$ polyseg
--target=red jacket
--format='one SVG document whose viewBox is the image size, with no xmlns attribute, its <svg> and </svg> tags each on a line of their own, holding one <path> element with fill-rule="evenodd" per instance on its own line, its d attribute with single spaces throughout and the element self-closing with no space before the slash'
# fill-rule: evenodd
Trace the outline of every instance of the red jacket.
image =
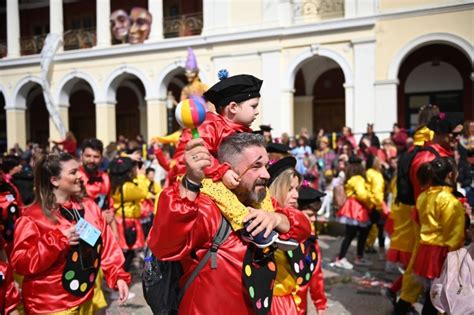
<svg viewBox="0 0 474 315">
<path fill-rule="evenodd" d="M 86 172 L 81 165 L 79 172 L 82 181 L 85 187 L 87 196 L 97 202 L 97 198 L 101 195 L 106 197 L 108 202 L 109 208 L 113 208 L 113 200 L 111 196 L 110 189 L 110 180 L 109 176 L 106 172 L 100 171 L 97 173 L 96 177 L 91 178 L 91 176 Z"/>
<path fill-rule="evenodd" d="M 159 201 L 158 212 L 155 217 L 148 241 L 149 247 L 158 258 L 169 261 L 180 260 L 184 270 L 184 274 L 180 281 L 180 285 L 182 286 L 203 257 L 211 245 L 212 239 L 219 227 L 222 215 L 217 205 L 206 195 L 200 193 L 194 202 L 180 198 L 178 182 L 167 188 L 161 193 Z M 248 295 L 242 280 L 242 266 L 247 247 L 236 232 L 232 231 L 226 240 L 219 247 L 217 254 L 217 269 L 211 270 L 209 263 L 203 268 L 188 288 L 180 305 L 179 314 L 254 314 Z M 276 211 L 284 214 L 288 217 L 291 227 L 288 233 L 279 235 L 284 239 L 292 238 L 301 241 L 309 237 L 311 229 L 309 221 L 302 211 L 290 208 L 275 208 Z"/>
<path fill-rule="evenodd" d="M 222 116 L 211 112 L 207 112 L 205 121 L 198 128 L 200 136 L 204 141 L 204 144 L 212 156 L 211 165 L 204 170 L 206 176 L 215 180 L 221 179 L 230 166 L 226 164 L 219 164 L 216 158 L 218 149 L 223 140 L 227 137 L 237 132 L 253 132 L 250 128 L 233 122 Z M 184 129 L 176 149 L 174 157 L 175 164 L 170 170 L 168 174 L 168 181 L 170 185 L 176 180 L 176 176 L 184 174 L 186 168 L 184 160 L 184 154 L 186 143 L 192 139 L 191 129 Z"/>
<path fill-rule="evenodd" d="M 0 261 L 0 273 L 3 273 L 0 285 L 0 314 L 8 314 L 14 310 L 15 310 L 18 305 L 20 301 L 19 296 L 19 292 L 15 285 L 13 277 L 12 270 L 8 263 Z"/>
<path fill-rule="evenodd" d="M 61 230 L 71 227 L 72 223 L 67 220 L 56 211 L 54 215 L 57 217 L 58 222 L 54 223 L 44 215 L 39 204 L 35 203 L 23 210 L 22 216 L 17 222 L 15 231 L 14 246 L 11 256 L 11 265 L 16 273 L 24 276 L 22 291 L 23 302 L 27 313 L 39 314 L 63 311 L 82 304 L 93 297 L 94 289 L 89 290 L 85 296 L 75 296 L 65 290 L 62 284 L 62 277 L 66 263 L 66 257 L 70 249 L 68 241 Z M 109 287 L 116 288 L 117 279 L 122 279 L 130 284 L 131 276 L 123 270 L 124 256 L 108 226 L 102 216 L 98 207 L 93 200 L 87 199 L 82 200 L 82 205 L 69 204 L 77 209 L 84 207 L 84 219 L 101 231 L 102 245 L 100 249 L 100 267 L 103 271 Z"/>
</svg>

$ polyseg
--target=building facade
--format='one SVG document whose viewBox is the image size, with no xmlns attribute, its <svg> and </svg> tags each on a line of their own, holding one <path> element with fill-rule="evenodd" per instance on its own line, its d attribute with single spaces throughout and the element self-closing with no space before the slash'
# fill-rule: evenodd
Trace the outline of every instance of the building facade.
<svg viewBox="0 0 474 315">
<path fill-rule="evenodd" d="M 27 140 L 43 143 L 50 139 L 59 139 L 59 135 L 46 110 L 40 80 L 40 51 L 47 32 L 63 35 L 63 43 L 54 59 L 54 66 L 50 80 L 53 101 L 67 129 L 73 131 L 79 139 L 95 136 L 108 143 L 121 134 L 130 137 L 141 134 L 148 138 L 169 133 L 176 125 L 170 126 L 168 117 L 172 114 L 168 90 L 177 98 L 186 81 L 183 69 L 188 47 L 193 47 L 199 64 L 201 81 L 209 85 L 215 84 L 218 70 L 225 68 L 231 75 L 249 73 L 263 79 L 260 113 L 254 125 L 271 124 L 277 137 L 284 131 L 294 135 L 302 126 L 312 130 L 338 131 L 346 124 L 356 133 L 364 132 L 367 123 L 374 123 L 375 132 L 389 133 L 395 121 L 408 128 L 416 125 L 417 111 L 423 105 L 431 103 L 439 105 L 441 110 L 458 119 L 473 119 L 474 2 L 457 0 L 209 0 L 149 0 L 133 1 L 133 5 L 147 8 L 154 18 L 149 39 L 143 44 L 111 44 L 109 15 L 111 11 L 120 8 L 131 9 L 130 1 L 108 0 L 52 0 L 48 1 L 6 0 L 6 7 L 1 9 L 0 42 L 0 102 L 0 139 L 10 148 L 16 143 L 23 147 Z"/>
</svg>

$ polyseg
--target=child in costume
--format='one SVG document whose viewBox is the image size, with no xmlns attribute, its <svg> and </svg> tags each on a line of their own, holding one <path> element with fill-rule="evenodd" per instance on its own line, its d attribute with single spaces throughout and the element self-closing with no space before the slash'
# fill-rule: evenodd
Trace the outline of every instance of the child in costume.
<svg viewBox="0 0 474 315">
<path fill-rule="evenodd" d="M 211 165 L 204 169 L 206 178 L 202 183 L 203 188 L 201 191 L 211 196 L 216 201 L 224 216 L 229 222 L 235 231 L 242 230 L 242 235 L 246 240 L 254 243 L 259 247 L 264 248 L 275 242 L 283 247 L 289 246 L 293 247 L 297 245 L 295 242 L 279 239 L 277 233 L 273 231 L 268 237 L 263 237 L 263 232 L 256 236 L 245 230 L 243 219 L 248 215 L 249 210 L 239 202 L 237 198 L 229 189 L 233 189 L 238 186 L 240 177 L 244 174 L 236 174 L 228 163 L 220 163 L 217 158 L 217 152 L 220 145 L 225 138 L 237 132 L 252 132 L 250 126 L 258 114 L 258 103 L 262 81 L 251 75 L 244 74 L 228 77 L 225 70 L 225 74 L 219 76 L 221 80 L 204 93 L 204 97 L 215 105 L 218 114 L 208 111 L 205 120 L 197 129 L 211 155 Z M 168 174 L 168 183 L 172 183 L 185 172 L 186 166 L 184 162 L 184 152 L 186 144 L 192 137 L 190 129 L 184 129 L 174 156 L 174 163 Z M 250 161 L 247 170 L 251 170 L 259 161 Z M 189 187 L 194 184 L 185 177 L 181 180 Z M 263 210 L 272 211 L 271 202 L 265 202 L 269 207 Z"/>
<path fill-rule="evenodd" d="M 455 186 L 457 174 L 455 163 L 453 159 L 448 157 L 440 157 L 421 166 L 417 173 L 418 179 L 422 186 L 429 186 L 429 188 L 422 192 L 417 199 L 417 207 L 420 223 L 420 240 L 413 267 L 413 272 L 424 279 L 427 292 L 425 303 L 423 309 L 423 314 L 437 314 L 436 310 L 433 306 L 429 294 L 432 279 L 440 277 L 441 270 L 448 253 L 457 250 L 463 246 L 465 233 L 464 229 L 465 225 L 465 210 L 462 204 L 453 194 L 453 187 Z"/>
</svg>

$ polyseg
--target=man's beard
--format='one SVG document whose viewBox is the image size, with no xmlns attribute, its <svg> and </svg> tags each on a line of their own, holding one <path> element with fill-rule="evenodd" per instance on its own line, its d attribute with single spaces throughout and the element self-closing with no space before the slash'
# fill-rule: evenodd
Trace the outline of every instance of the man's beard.
<svg viewBox="0 0 474 315">
<path fill-rule="evenodd" d="M 266 195 L 266 185 L 267 181 L 262 179 L 260 179 L 255 182 L 250 191 L 244 190 L 239 190 L 239 188 L 236 189 L 235 192 L 238 198 L 244 205 L 249 206 L 254 206 L 261 202 L 265 199 Z"/>
<path fill-rule="evenodd" d="M 88 163 L 90 164 L 85 164 L 83 165 L 84 169 L 85 170 L 87 174 L 92 175 L 96 174 L 100 166 L 92 163 Z"/>
</svg>

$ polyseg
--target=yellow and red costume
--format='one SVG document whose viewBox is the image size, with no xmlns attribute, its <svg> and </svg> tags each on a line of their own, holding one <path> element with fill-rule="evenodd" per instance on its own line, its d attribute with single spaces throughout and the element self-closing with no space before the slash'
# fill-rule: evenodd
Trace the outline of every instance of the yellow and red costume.
<svg viewBox="0 0 474 315">
<path fill-rule="evenodd" d="M 22 291 L 23 302 L 27 314 L 37 314 L 59 312 L 71 309 L 90 302 L 93 295 L 91 284 L 96 278 L 91 276 L 88 283 L 75 283 L 76 277 L 80 277 L 80 271 L 76 274 L 68 272 L 65 269 L 69 261 L 67 257 L 71 257 L 71 261 L 77 264 L 78 256 L 82 256 L 71 247 L 67 238 L 61 231 L 70 228 L 75 222 L 67 219 L 59 210 L 52 213 L 57 222 L 53 221 L 45 216 L 39 204 L 36 203 L 24 209 L 22 216 L 17 222 L 13 252 L 11 256 L 11 264 L 16 273 L 24 276 Z M 82 217 L 102 233 L 96 243 L 103 246 L 96 246 L 98 257 L 94 262 L 90 269 L 97 271 L 99 267 L 103 270 L 108 285 L 112 288 L 116 288 L 117 281 L 121 279 L 130 284 L 130 275 L 123 270 L 124 257 L 113 236 L 109 227 L 103 218 L 100 210 L 93 200 L 86 198 L 80 203 L 68 202 L 60 206 L 69 209 L 83 209 Z M 70 281 L 70 287 L 66 288 L 62 282 L 64 274 Z M 80 295 L 72 295 L 69 290 L 74 290 Z M 86 286 L 89 290 L 83 290 Z"/>
<path fill-rule="evenodd" d="M 445 186 L 432 186 L 418 196 L 416 207 L 417 206 L 420 223 L 420 241 L 413 268 L 414 273 L 426 278 L 431 279 L 439 277 L 445 260 L 449 252 L 457 250 L 462 247 L 464 242 L 465 214 L 464 208 L 460 201 L 452 194 L 452 188 Z"/>
<path fill-rule="evenodd" d="M 413 227 L 416 232 L 417 238 L 415 239 L 413 251 L 409 264 L 403 275 L 403 282 L 400 297 L 403 300 L 412 303 L 412 304 L 416 302 L 419 296 L 423 291 L 423 286 L 413 276 L 413 268 L 418 249 L 420 238 L 420 227 L 418 217 L 418 213 L 413 210 Z M 420 184 L 417 177 L 417 172 L 422 165 L 436 159 L 435 155 L 429 151 L 421 151 L 413 158 L 409 175 L 413 188 L 415 200 L 416 200 L 422 191 Z M 431 146 L 438 152 L 441 157 L 453 156 L 452 152 L 437 144 L 425 142 L 425 146 Z M 429 135 L 429 131 L 425 134 Z"/>
<path fill-rule="evenodd" d="M 205 120 L 198 128 L 200 136 L 204 141 L 204 146 L 208 149 L 211 156 L 211 165 L 203 170 L 207 178 L 211 178 L 216 181 L 222 178 L 226 171 L 230 169 L 230 165 L 226 163 L 220 165 L 217 159 L 217 152 L 220 145 L 225 138 L 238 132 L 253 132 L 250 128 L 233 122 L 221 115 L 211 112 L 207 112 Z M 184 175 L 186 167 L 184 160 L 184 154 L 186 143 L 192 139 L 191 129 L 184 129 L 176 149 L 173 159 L 175 163 L 170 169 L 168 176 L 168 181 L 170 185 L 175 182 L 178 175 Z"/>
<path fill-rule="evenodd" d="M 352 177 L 345 183 L 345 191 L 347 199 L 343 206 L 337 211 L 337 216 L 342 223 L 352 225 L 368 226 L 370 224 L 369 211 L 373 206 L 371 199 L 371 194 L 367 188 L 366 181 L 362 176 L 358 175 Z"/>
<path fill-rule="evenodd" d="M 181 287 L 211 246 L 212 239 L 219 227 L 222 215 L 218 205 L 207 194 L 200 193 L 195 201 L 190 201 L 186 198 L 181 198 L 179 192 L 180 183 L 176 182 L 173 186 L 168 187 L 160 194 L 158 211 L 154 221 L 148 242 L 150 248 L 159 259 L 170 261 L 180 261 L 183 268 L 184 274 L 180 281 Z M 242 241 L 237 232 L 232 231 L 217 252 L 217 269 L 211 270 L 210 264 L 206 264 L 188 288 L 181 302 L 179 310 L 179 314 L 236 314 L 254 314 L 250 297 L 243 283 L 242 267 L 248 245 Z M 293 238 L 300 242 L 310 236 L 310 227 L 309 220 L 301 211 L 290 208 L 281 209 L 274 204 L 275 211 L 284 214 L 290 222 L 290 230 L 286 233 L 281 233 L 280 238 L 284 239 Z"/>
<path fill-rule="evenodd" d="M 116 213 L 115 213 L 119 238 L 118 239 L 119 246 L 124 250 L 140 249 L 144 247 L 145 239 L 143 230 L 140 219 L 141 215 L 141 202 L 146 199 L 149 193 L 145 175 L 138 175 L 134 182 L 126 182 L 113 193 L 113 199 L 114 209 L 116 209 Z M 135 227 L 136 232 L 136 242 L 130 247 L 126 244 L 123 220 L 123 215 L 125 218 L 125 224 L 127 228 Z M 123 194 L 123 206 L 122 203 L 122 192 Z"/>
</svg>

